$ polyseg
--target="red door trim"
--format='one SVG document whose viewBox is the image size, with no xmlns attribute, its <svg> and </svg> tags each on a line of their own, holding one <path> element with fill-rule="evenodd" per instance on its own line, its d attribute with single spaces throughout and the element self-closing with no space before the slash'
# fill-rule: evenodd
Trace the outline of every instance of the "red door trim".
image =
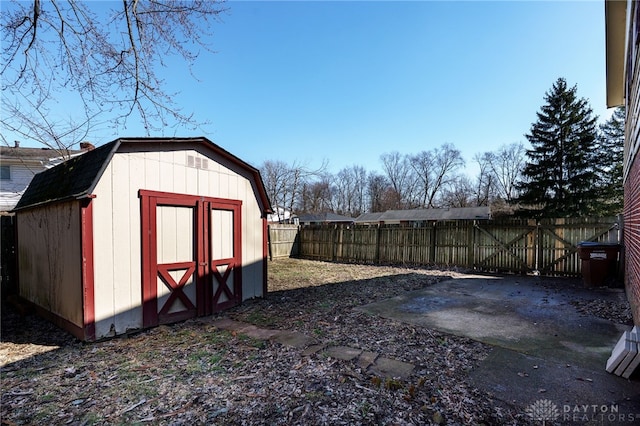
<svg viewBox="0 0 640 426">
<path fill-rule="evenodd" d="M 197 260 L 196 289 L 196 302 L 210 300 L 211 296 L 211 290 L 207 287 L 208 269 L 208 265 L 205 259 L 208 259 L 208 240 L 209 231 L 205 217 L 205 204 L 202 200 L 198 200 L 197 204 L 196 221 L 196 245 Z M 206 303 L 197 303 L 197 316 L 204 316 L 209 314 Z"/>
<path fill-rule="evenodd" d="M 177 320 L 189 318 L 195 310 L 195 315 L 204 316 L 242 302 L 242 220 L 241 213 L 242 201 L 183 194 L 176 194 L 158 191 L 138 190 L 141 201 L 142 265 L 143 328 L 159 325 L 160 320 Z M 157 283 L 158 271 L 162 277 L 162 268 L 167 265 L 157 265 L 157 234 L 156 209 L 160 205 L 195 207 L 195 237 L 196 258 L 195 262 L 188 262 L 194 267 L 196 290 L 196 306 L 183 302 L 188 309 L 177 313 L 158 312 L 157 299 Z M 210 244 L 211 232 L 210 213 L 212 209 L 233 211 L 234 250 L 233 258 L 211 261 Z M 211 280 L 215 276 L 224 282 L 228 276 L 233 268 L 233 295 L 229 295 L 229 290 L 225 288 L 219 291 L 224 291 L 229 300 L 215 306 L 213 302 L 215 297 Z M 223 261 L 230 266 L 223 277 L 214 265 Z M 180 289 L 178 293 L 169 297 L 182 299 L 183 294 Z M 167 280 L 166 276 L 161 279 Z"/>
<path fill-rule="evenodd" d="M 157 280 L 154 266 L 157 261 L 157 255 L 156 250 L 151 248 L 157 247 L 156 235 L 156 209 L 157 203 L 154 197 L 142 195 L 141 200 L 141 210 L 142 250 L 142 289 L 143 311 L 143 327 L 150 327 L 158 324 L 157 300 Z"/>
<path fill-rule="evenodd" d="M 206 255 L 206 259 L 209 264 L 210 272 L 219 284 L 217 291 L 206 299 L 212 302 L 208 309 L 208 313 L 218 312 L 240 304 L 242 300 L 242 219 L 241 212 L 242 202 L 238 200 L 228 200 L 211 198 L 207 198 L 206 214 L 207 226 L 204 228 L 208 230 L 210 238 L 215 238 L 211 231 L 210 214 L 210 210 L 220 210 L 231 211 L 233 215 L 233 257 L 225 259 L 212 259 L 212 254 L 208 252 L 209 248 L 207 246 Z M 216 268 L 221 265 L 227 265 L 227 269 L 223 277 Z M 228 300 L 221 303 L 216 303 L 223 291 Z M 233 282 L 227 283 L 228 276 L 233 269 Z M 208 281 L 206 288 L 212 291 L 212 282 Z M 231 283 L 233 289 L 230 295 L 228 288 Z M 204 242 L 208 246 L 209 237 Z"/>
<path fill-rule="evenodd" d="M 184 286 L 194 274 L 197 262 L 182 262 L 178 263 L 157 265 L 158 272 L 163 282 L 171 288 L 171 292 L 164 305 L 158 313 L 158 317 L 161 322 L 167 322 L 173 320 L 177 317 L 182 318 L 187 318 L 192 317 L 196 310 L 196 306 L 191 301 L 183 291 Z M 174 313 L 169 312 L 177 298 L 182 302 L 186 309 L 182 311 Z M 182 269 L 186 269 L 180 280 L 176 283 L 168 272 Z"/>
</svg>

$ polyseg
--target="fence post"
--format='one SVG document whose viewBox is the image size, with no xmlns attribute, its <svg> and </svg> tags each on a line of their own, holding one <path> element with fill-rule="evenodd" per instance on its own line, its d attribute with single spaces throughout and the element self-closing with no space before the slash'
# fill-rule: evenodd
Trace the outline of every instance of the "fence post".
<svg viewBox="0 0 640 426">
<path fill-rule="evenodd" d="M 437 233 L 436 228 L 437 222 L 433 221 L 432 223 L 431 236 L 430 246 L 429 259 L 429 263 L 433 265 L 434 264 L 436 263 L 436 250 L 437 246 L 436 241 Z"/>
<path fill-rule="evenodd" d="M 272 234 L 271 236 L 272 229 L 271 225 L 268 225 L 267 228 L 267 235 L 268 243 L 267 241 L 268 249 L 269 260 L 273 261 L 272 244 Z"/>
<path fill-rule="evenodd" d="M 378 223 L 375 235 L 376 235 L 376 239 L 375 244 L 376 242 L 375 251 L 375 264 L 380 264 L 380 246 L 381 232 L 381 228 L 382 224 Z"/>
<path fill-rule="evenodd" d="M 469 233 L 470 233 L 468 252 L 468 268 L 475 268 L 475 258 L 476 242 L 475 235 L 476 219 L 471 224 Z"/>
<path fill-rule="evenodd" d="M 541 230 L 541 225 L 540 220 L 536 220 L 535 237 L 535 242 L 536 246 L 535 249 L 536 253 L 535 266 L 535 274 L 538 275 L 540 274 L 540 264 L 543 260 L 543 254 L 544 256 L 543 247 L 543 243 L 542 238 L 543 238 Z"/>
</svg>

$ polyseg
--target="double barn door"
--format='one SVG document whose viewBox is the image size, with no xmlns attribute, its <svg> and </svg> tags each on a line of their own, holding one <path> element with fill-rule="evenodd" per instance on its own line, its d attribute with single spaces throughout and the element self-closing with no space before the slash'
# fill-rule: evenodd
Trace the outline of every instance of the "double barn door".
<svg viewBox="0 0 640 426">
<path fill-rule="evenodd" d="M 241 201 L 146 191 L 140 191 L 142 206 L 142 239 L 143 323 L 145 327 L 182 320 L 192 317 L 208 315 L 237 305 L 242 301 L 241 258 Z"/>
</svg>

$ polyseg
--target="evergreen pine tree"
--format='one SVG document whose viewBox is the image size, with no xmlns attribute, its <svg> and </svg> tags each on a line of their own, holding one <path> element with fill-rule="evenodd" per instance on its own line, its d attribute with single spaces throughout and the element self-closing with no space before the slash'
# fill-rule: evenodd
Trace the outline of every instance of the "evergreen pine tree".
<svg viewBox="0 0 640 426">
<path fill-rule="evenodd" d="M 577 97 L 577 87 L 568 88 L 565 79 L 559 78 L 545 95 L 546 103 L 537 114 L 538 121 L 533 123 L 529 134 L 525 135 L 533 147 L 526 153 L 528 160 L 523 172 L 523 179 L 518 185 L 521 195 L 518 200 L 521 204 L 535 208 L 538 214 L 545 217 L 573 217 L 589 215 L 596 211 L 597 195 L 595 188 L 597 177 L 594 165 L 597 129 L 596 119 L 586 99 Z"/>
<path fill-rule="evenodd" d="M 623 161 L 624 149 L 625 117 L 626 113 L 624 107 L 618 107 L 614 112 L 609 120 L 600 126 L 599 144 L 598 149 L 598 169 L 600 185 L 601 207 L 599 213 L 604 216 L 622 214 L 623 206 Z"/>
</svg>

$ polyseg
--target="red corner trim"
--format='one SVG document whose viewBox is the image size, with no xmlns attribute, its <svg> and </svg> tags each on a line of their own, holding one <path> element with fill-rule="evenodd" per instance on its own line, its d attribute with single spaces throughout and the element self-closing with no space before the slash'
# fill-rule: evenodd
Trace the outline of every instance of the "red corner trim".
<svg viewBox="0 0 640 426">
<path fill-rule="evenodd" d="M 262 258 L 263 266 L 263 292 L 262 297 L 266 298 L 268 291 L 268 229 L 267 218 L 263 216 L 262 220 L 263 236 L 263 254 Z"/>
<path fill-rule="evenodd" d="M 243 300 L 243 282 L 242 271 L 244 262 L 243 261 L 242 232 L 243 225 L 242 224 L 242 213 L 241 204 L 234 205 L 234 222 L 233 226 L 234 230 L 234 257 L 236 261 L 234 277 L 236 287 L 237 303 L 241 304 Z"/>
<path fill-rule="evenodd" d="M 94 341 L 96 337 L 95 310 L 95 288 L 94 275 L 93 224 L 93 204 L 91 198 L 86 201 L 81 202 L 80 212 L 81 216 L 81 240 L 82 262 L 82 280 L 83 302 L 83 339 L 89 341 Z"/>
</svg>

